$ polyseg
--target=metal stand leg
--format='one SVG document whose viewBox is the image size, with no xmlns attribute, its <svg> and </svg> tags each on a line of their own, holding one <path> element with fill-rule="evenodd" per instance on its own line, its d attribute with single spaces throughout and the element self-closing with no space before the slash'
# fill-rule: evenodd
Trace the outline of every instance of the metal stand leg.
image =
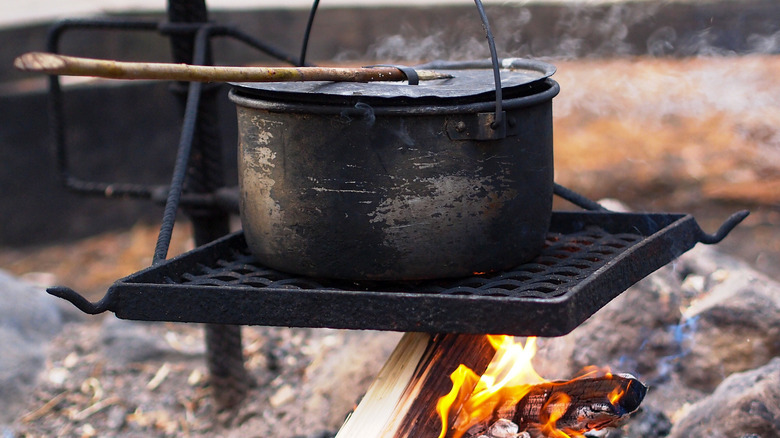
<svg viewBox="0 0 780 438">
<path fill-rule="evenodd" d="M 154 265 L 166 260 L 172 231 L 179 208 L 183 208 L 192 220 L 196 245 L 201 246 L 229 233 L 229 212 L 238 212 L 238 200 L 233 191 L 225 188 L 217 104 L 221 89 L 219 85 L 181 82 L 173 85 L 172 90 L 178 97 L 184 116 L 173 176 L 169 187 L 129 183 L 108 183 L 78 178 L 71 173 L 65 138 L 64 108 L 59 76 L 50 76 L 50 124 L 55 141 L 57 169 L 64 186 L 74 192 L 110 198 L 128 198 L 147 199 L 166 205 L 153 260 Z M 59 54 L 59 42 L 65 32 L 71 29 L 157 32 L 170 38 L 174 62 L 209 65 L 213 63 L 210 51 L 210 38 L 217 36 L 230 38 L 277 59 L 293 65 L 303 64 L 299 60 L 283 51 L 233 27 L 209 23 L 205 0 L 168 0 L 168 22 L 160 23 L 156 21 L 107 19 L 63 20 L 51 28 L 47 40 L 48 51 Z M 248 388 L 253 385 L 244 367 L 240 326 L 206 325 L 207 360 L 217 405 L 220 409 L 234 407 L 245 398 Z M 99 305 L 91 303 L 69 288 L 51 288 L 51 292 L 72 302 L 81 310 L 93 314 L 107 310 L 107 301 Z M 316 1 L 306 30 L 307 40 L 316 6 Z"/>
<path fill-rule="evenodd" d="M 214 397 L 219 409 L 226 409 L 236 406 L 245 398 L 249 384 L 249 378 L 244 366 L 242 350 L 240 326 L 206 325 L 205 329 L 208 367 L 210 372 Z M 186 186 L 188 191 L 200 193 L 213 192 L 224 185 L 216 101 L 216 91 L 207 89 L 203 92 L 198 110 L 198 118 Z M 229 217 L 227 213 L 213 209 L 189 212 L 193 222 L 196 246 L 202 245 L 229 233 Z M 169 20 L 173 23 L 206 23 L 208 19 L 205 2 L 201 0 L 170 0 L 168 7 Z M 182 63 L 193 63 L 194 46 L 194 34 L 173 35 L 171 39 L 174 61 Z M 179 84 L 183 89 L 188 84 Z M 207 64 L 210 57 L 206 54 Z M 182 95 L 183 103 L 187 99 Z"/>
</svg>

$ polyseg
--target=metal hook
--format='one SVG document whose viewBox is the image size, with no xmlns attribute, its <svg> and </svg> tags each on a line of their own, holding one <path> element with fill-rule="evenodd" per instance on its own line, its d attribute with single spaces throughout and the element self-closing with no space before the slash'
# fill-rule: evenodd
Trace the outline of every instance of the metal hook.
<svg viewBox="0 0 780 438">
<path fill-rule="evenodd" d="M 716 244 L 723 240 L 730 232 L 750 214 L 748 210 L 742 210 L 731 215 L 720 227 L 714 234 L 708 234 L 702 231 L 700 233 L 699 242 L 706 244 Z"/>
<path fill-rule="evenodd" d="M 76 307 L 83 312 L 91 315 L 102 313 L 108 310 L 109 304 L 107 296 L 96 303 L 92 303 L 75 291 L 67 287 L 56 286 L 54 287 L 47 288 L 47 292 L 52 295 L 66 300 L 72 303 Z"/>
</svg>

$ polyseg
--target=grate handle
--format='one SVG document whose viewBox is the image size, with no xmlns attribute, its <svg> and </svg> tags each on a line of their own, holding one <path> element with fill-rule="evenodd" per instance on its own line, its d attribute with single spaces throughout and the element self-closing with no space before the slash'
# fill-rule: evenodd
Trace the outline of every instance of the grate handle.
<svg viewBox="0 0 780 438">
<path fill-rule="evenodd" d="M 749 215 L 749 211 L 745 210 L 741 210 L 731 215 L 719 228 L 714 234 L 709 234 L 699 229 L 699 234 L 698 238 L 699 242 L 706 244 L 716 244 L 720 242 L 739 224 Z"/>
</svg>

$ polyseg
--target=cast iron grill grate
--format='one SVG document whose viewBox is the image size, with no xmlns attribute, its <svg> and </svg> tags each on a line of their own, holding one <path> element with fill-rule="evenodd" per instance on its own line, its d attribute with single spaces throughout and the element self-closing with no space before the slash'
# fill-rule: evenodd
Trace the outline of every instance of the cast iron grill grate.
<svg viewBox="0 0 780 438">
<path fill-rule="evenodd" d="M 344 281 L 306 278 L 274 270 L 258 264 L 246 246 L 232 249 L 212 267 L 201 264 L 195 267 L 193 272 L 174 277 L 166 277 L 165 282 L 204 286 L 225 286 L 263 288 L 309 289 L 337 289 L 357 291 L 369 291 L 377 288 L 418 293 L 550 299 L 561 295 L 619 254 L 646 237 L 631 233 L 611 234 L 595 225 L 580 232 L 568 234 L 558 233 L 549 233 L 542 254 L 529 263 L 521 265 L 510 271 L 477 275 L 463 279 L 389 283 Z"/>
<path fill-rule="evenodd" d="M 270 269 L 258 263 L 247 248 L 242 232 L 235 233 L 117 281 L 99 303 L 90 303 L 74 291 L 61 287 L 49 289 L 50 293 L 67 299 L 87 313 L 98 313 L 108 310 L 125 319 L 245 325 L 264 325 L 410 331 L 510 334 L 521 336 L 559 336 L 569 332 L 630 286 L 691 248 L 698 242 L 717 243 L 748 213 L 735 214 L 713 235 L 704 234 L 691 215 L 671 214 L 635 214 L 600 212 L 557 212 L 553 214 L 545 248 L 537 258 L 512 270 L 457 279 L 404 282 L 352 281 L 306 278 Z"/>
</svg>

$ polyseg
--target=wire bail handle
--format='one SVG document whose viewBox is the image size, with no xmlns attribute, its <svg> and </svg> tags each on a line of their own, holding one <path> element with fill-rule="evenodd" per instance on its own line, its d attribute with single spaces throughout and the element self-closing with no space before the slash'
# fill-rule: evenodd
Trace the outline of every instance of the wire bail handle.
<svg viewBox="0 0 780 438">
<path fill-rule="evenodd" d="M 506 119 L 502 107 L 502 101 L 503 99 L 498 56 L 489 22 L 481 0 L 474 0 L 476 6 L 486 35 L 490 52 L 496 92 L 496 99 L 494 120 L 490 123 L 490 128 L 498 132 L 506 132 Z M 305 65 L 306 53 L 315 15 L 319 5 L 319 0 L 314 0 L 310 12 L 304 34 L 299 62 L 300 67 Z M 417 85 L 417 81 L 414 78 L 417 74 L 410 75 L 410 71 L 414 71 L 409 67 L 393 65 L 393 66 L 402 70 L 408 76 L 410 85 Z"/>
<path fill-rule="evenodd" d="M 495 131 L 506 132 L 506 122 L 505 115 L 502 109 L 502 102 L 503 98 L 498 58 L 493 35 L 490 28 L 488 19 L 481 0 L 474 0 L 481 18 L 484 30 L 486 34 L 491 55 L 491 61 L 493 70 L 496 93 L 495 117 L 490 126 Z"/>
</svg>

